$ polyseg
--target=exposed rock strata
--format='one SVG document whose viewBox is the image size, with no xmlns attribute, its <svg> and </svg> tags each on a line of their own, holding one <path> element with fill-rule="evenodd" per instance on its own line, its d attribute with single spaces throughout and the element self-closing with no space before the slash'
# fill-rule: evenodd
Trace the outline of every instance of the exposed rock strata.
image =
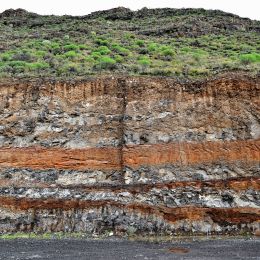
<svg viewBox="0 0 260 260">
<path fill-rule="evenodd" d="M 52 82 L 37 82 L 1 83 L 0 88 L 0 232 L 29 231 L 41 232 L 48 231 L 82 231 L 92 233 L 98 233 L 113 229 L 118 235 L 126 232 L 171 234 L 186 233 L 234 233 L 253 232 L 260 228 L 260 83 L 259 78 L 232 75 L 201 82 L 178 82 L 172 79 L 132 77 L 91 79 L 72 83 Z"/>
</svg>

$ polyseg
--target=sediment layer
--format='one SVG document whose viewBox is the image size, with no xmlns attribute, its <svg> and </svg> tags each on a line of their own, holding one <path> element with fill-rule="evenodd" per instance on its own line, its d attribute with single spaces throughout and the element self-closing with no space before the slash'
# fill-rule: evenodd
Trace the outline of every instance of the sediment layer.
<svg viewBox="0 0 260 260">
<path fill-rule="evenodd" d="M 138 168 L 142 166 L 152 166 L 169 164 L 180 165 L 190 165 L 208 163 L 215 163 L 220 161 L 228 163 L 245 162 L 249 164 L 260 162 L 260 139 L 253 141 L 208 142 L 194 143 L 180 143 L 152 145 L 128 146 L 122 148 L 96 148 L 74 149 L 44 148 L 37 148 L 33 147 L 23 148 L 6 148 L 0 149 L 0 166 L 3 167 L 29 168 L 34 169 L 62 169 L 81 170 L 94 169 L 107 170 L 112 169 L 117 170 L 124 166 L 134 168 Z"/>
<path fill-rule="evenodd" d="M 86 80 L 66 83 L 45 81 L 0 83 L 0 232 L 31 231 L 39 232 L 52 231 L 82 231 L 90 233 L 99 233 L 111 230 L 118 234 L 133 232 L 140 233 L 176 234 L 183 233 L 253 233 L 260 228 L 260 83 L 259 78 L 251 78 L 244 75 L 227 75 L 202 82 L 180 82 L 173 79 L 132 77 L 119 78 L 115 77 Z"/>
</svg>

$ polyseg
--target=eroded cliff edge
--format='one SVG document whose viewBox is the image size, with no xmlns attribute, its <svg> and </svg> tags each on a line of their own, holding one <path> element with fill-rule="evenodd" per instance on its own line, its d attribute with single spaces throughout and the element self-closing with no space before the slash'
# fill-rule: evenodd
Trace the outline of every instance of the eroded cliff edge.
<svg viewBox="0 0 260 260">
<path fill-rule="evenodd" d="M 76 232 L 99 233 L 113 230 L 115 234 L 134 233 L 153 233 L 160 234 L 197 233 L 238 234 L 246 232 L 255 233 L 260 227 L 260 78 L 230 74 L 199 82 L 181 82 L 168 78 L 142 77 L 103 77 L 72 82 L 42 81 L 1 83 L 0 88 L 0 214 L 0 232 L 30 231 L 39 232 Z"/>
</svg>

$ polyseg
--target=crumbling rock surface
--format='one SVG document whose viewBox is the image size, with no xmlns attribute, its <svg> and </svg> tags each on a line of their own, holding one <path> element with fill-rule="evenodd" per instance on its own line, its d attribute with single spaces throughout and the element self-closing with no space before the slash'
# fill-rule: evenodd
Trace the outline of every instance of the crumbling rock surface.
<svg viewBox="0 0 260 260">
<path fill-rule="evenodd" d="M 226 75 L 199 82 L 182 82 L 168 78 L 130 77 L 111 77 L 82 80 L 71 82 L 45 81 L 3 82 L 0 86 L 0 232 L 32 231 L 37 232 L 73 232 L 102 233 L 108 230 L 120 235 L 127 233 L 160 234 L 209 234 L 238 234 L 246 232 L 253 233 L 260 229 L 260 79 L 239 75 Z"/>
</svg>

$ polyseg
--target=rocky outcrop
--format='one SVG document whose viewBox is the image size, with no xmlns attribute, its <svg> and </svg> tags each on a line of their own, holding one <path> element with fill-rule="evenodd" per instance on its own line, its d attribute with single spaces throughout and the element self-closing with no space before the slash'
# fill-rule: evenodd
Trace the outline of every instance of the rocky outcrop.
<svg viewBox="0 0 260 260">
<path fill-rule="evenodd" d="M 39 232 L 53 231 L 99 233 L 113 230 L 115 234 L 135 233 L 152 234 L 214 233 L 219 234 L 238 234 L 246 232 L 253 233 L 260 228 L 260 80 L 242 75 L 223 75 L 225 76 L 199 82 L 181 82 L 167 78 L 129 77 L 110 77 L 69 82 L 34 81 L 2 83 L 0 87 L 0 213 L 0 232 L 30 231 Z"/>
</svg>

